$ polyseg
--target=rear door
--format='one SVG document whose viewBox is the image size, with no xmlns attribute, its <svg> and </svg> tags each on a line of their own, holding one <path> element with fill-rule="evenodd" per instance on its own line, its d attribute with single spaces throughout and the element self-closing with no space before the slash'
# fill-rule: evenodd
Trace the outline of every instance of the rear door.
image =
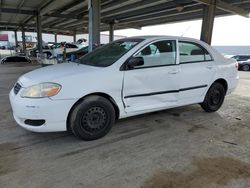
<svg viewBox="0 0 250 188">
<path fill-rule="evenodd" d="M 126 108 L 125 107 L 126 112 L 137 112 L 151 110 L 155 109 L 168 107 L 176 105 L 178 100 L 179 86 L 179 66 L 176 62 L 177 57 L 176 44 L 176 40 L 160 40 L 162 41 L 153 42 L 145 47 L 134 56 L 137 57 L 142 57 L 144 61 L 144 65 L 135 67 L 131 70 L 126 70 L 124 74 L 124 80 L 122 97 Z"/>
<path fill-rule="evenodd" d="M 198 101 L 202 97 L 209 86 L 211 81 L 214 76 L 216 67 L 214 66 L 214 62 L 213 58 L 205 48 L 199 44 L 194 42 L 184 41 L 179 41 L 179 62 L 181 70 L 180 77 L 180 101 L 184 103 L 188 103 L 191 101 Z"/>
</svg>

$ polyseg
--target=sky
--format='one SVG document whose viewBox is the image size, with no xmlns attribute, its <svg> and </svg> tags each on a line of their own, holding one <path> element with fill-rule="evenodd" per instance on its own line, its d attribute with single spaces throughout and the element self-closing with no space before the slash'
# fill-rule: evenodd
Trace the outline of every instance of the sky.
<svg viewBox="0 0 250 188">
<path fill-rule="evenodd" d="M 229 46 L 250 46 L 250 18 L 245 18 L 240 16 L 231 16 L 221 17 L 215 18 L 213 34 L 212 45 Z M 201 26 L 202 20 L 198 20 L 196 21 L 192 21 L 182 22 L 170 24 L 160 25 L 154 26 L 144 27 L 139 30 L 135 29 L 115 30 L 115 35 L 129 36 L 148 35 L 169 35 L 189 37 L 199 39 L 200 37 Z M 108 34 L 108 31 L 103 33 Z"/>
</svg>

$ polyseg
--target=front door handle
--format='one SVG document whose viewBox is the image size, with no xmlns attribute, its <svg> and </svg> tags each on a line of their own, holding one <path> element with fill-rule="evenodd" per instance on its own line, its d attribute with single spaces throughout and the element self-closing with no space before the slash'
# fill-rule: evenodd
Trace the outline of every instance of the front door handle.
<svg viewBox="0 0 250 188">
<path fill-rule="evenodd" d="M 171 74 L 175 74 L 179 73 L 179 70 L 172 70 L 167 73 Z"/>
</svg>

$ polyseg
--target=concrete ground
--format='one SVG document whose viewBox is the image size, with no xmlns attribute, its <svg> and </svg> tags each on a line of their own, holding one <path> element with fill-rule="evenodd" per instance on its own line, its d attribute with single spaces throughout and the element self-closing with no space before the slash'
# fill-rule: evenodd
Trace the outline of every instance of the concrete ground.
<svg viewBox="0 0 250 188">
<path fill-rule="evenodd" d="M 249 121 L 250 101 L 250 72 L 240 72 L 241 79 L 238 89 L 231 95 L 227 97 L 223 106 L 218 112 L 209 114 L 202 111 L 198 104 L 149 114 L 118 121 L 109 134 L 102 139 L 90 142 L 81 141 L 68 133 L 49 133 L 41 134 L 28 132 L 17 125 L 13 120 L 8 99 L 8 93 L 18 77 L 22 74 L 37 67 L 24 65 L 0 65 L 0 188 L 53 188 L 57 187 L 64 188 L 72 187 L 77 188 L 135 188 L 139 187 L 174 188 L 250 188 L 250 125 Z"/>
</svg>

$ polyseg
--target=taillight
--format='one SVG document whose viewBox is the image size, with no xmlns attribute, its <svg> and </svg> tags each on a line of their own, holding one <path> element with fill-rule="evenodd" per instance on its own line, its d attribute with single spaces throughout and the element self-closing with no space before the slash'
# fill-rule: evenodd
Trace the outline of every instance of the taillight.
<svg viewBox="0 0 250 188">
<path fill-rule="evenodd" d="M 239 63 L 237 61 L 235 64 L 236 69 L 238 70 L 239 68 Z"/>
</svg>

